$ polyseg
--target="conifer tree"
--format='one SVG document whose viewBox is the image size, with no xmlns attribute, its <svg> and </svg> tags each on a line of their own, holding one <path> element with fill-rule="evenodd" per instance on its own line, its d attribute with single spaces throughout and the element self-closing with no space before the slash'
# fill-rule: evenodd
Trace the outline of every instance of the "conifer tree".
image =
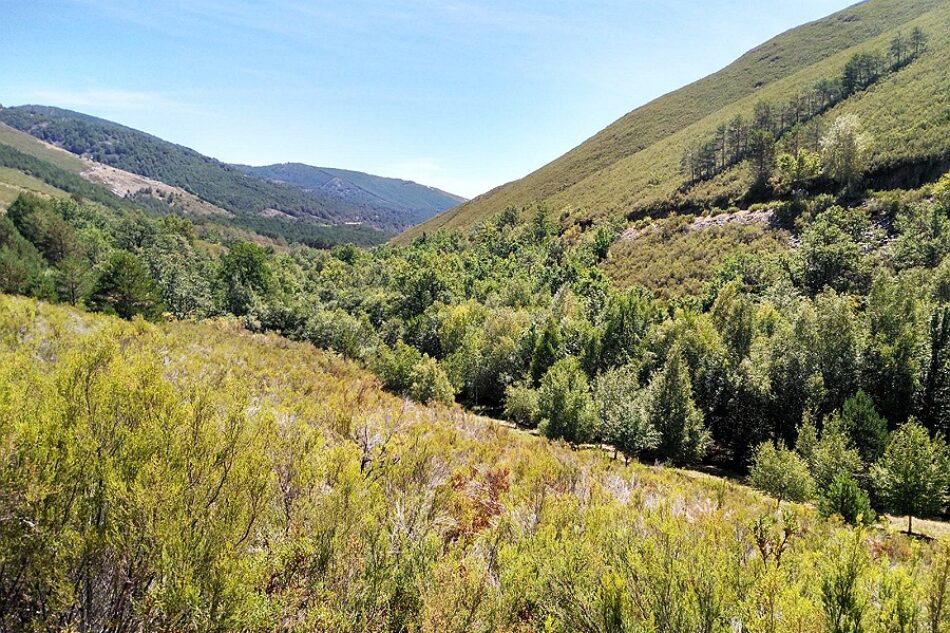
<svg viewBox="0 0 950 633">
<path fill-rule="evenodd" d="M 133 255 L 125 251 L 117 251 L 110 258 L 105 268 L 96 281 L 89 299 L 89 307 L 94 310 L 114 314 L 127 319 L 140 315 L 149 320 L 155 320 L 160 317 L 163 309 L 159 293 L 153 281 L 140 261 Z"/>
<path fill-rule="evenodd" d="M 538 399 L 539 415 L 542 419 L 541 430 L 544 435 L 552 439 L 560 439 L 576 444 L 591 440 L 596 423 L 596 412 L 587 377 L 576 358 L 569 357 L 556 362 L 542 379 Z"/>
<path fill-rule="evenodd" d="M 877 460 L 883 452 L 887 439 L 887 422 L 876 410 L 872 399 L 863 391 L 859 390 L 855 395 L 845 401 L 841 414 L 842 425 L 866 463 L 871 463 Z"/>
<path fill-rule="evenodd" d="M 647 406 L 647 422 L 661 434 L 658 449 L 659 455 L 676 463 L 687 463 L 701 459 L 706 453 L 710 440 L 710 434 L 704 423 L 703 416 L 694 404 L 690 378 L 679 347 L 675 347 L 670 352 L 663 368 L 654 378 L 649 387 L 649 398 Z"/>
<path fill-rule="evenodd" d="M 558 324 L 551 318 L 546 324 L 534 347 L 531 359 L 530 371 L 535 384 L 539 383 L 543 377 L 560 356 L 561 339 Z"/>
<path fill-rule="evenodd" d="M 644 407 L 645 393 L 640 388 L 637 375 L 637 366 L 629 365 L 606 371 L 598 377 L 595 387 L 595 402 L 597 406 L 600 422 L 598 435 L 628 457 L 637 455 L 642 452 L 655 449 L 659 440 L 658 432 L 648 421 Z"/>
<path fill-rule="evenodd" d="M 888 511 L 898 515 L 908 515 L 907 533 L 912 534 L 912 517 L 934 517 L 944 511 L 949 477 L 947 447 L 941 435 L 931 439 L 926 429 L 915 421 L 911 420 L 898 429 L 892 436 L 882 457 L 872 470 L 872 477 L 879 497 Z"/>
</svg>

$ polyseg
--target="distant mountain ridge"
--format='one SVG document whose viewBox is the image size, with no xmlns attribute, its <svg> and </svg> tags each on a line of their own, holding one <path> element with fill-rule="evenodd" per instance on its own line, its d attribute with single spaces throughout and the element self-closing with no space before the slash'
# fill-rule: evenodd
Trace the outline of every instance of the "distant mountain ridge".
<svg viewBox="0 0 950 633">
<path fill-rule="evenodd" d="M 300 235 L 302 224 L 321 227 L 363 225 L 367 242 L 380 242 L 388 235 L 405 229 L 461 202 L 461 198 L 420 185 L 343 170 L 324 169 L 319 171 L 330 175 L 317 187 L 302 186 L 293 180 L 312 183 L 315 177 L 305 165 L 300 178 L 273 178 L 253 173 L 257 168 L 233 166 L 188 148 L 111 121 L 72 111 L 49 106 L 25 105 L 0 108 L 0 123 L 90 160 L 175 187 L 234 214 L 234 222 L 267 235 L 282 235 L 292 242 Z"/>
<path fill-rule="evenodd" d="M 335 196 L 356 207 L 367 209 L 380 208 L 381 212 L 398 213 L 405 221 L 407 227 L 427 220 L 437 214 L 467 201 L 467 199 L 433 187 L 402 179 L 383 177 L 350 170 L 312 166 L 300 163 L 284 163 L 262 166 L 232 165 L 237 169 L 247 174 L 273 182 L 290 185 L 311 192 L 320 192 Z"/>
</svg>

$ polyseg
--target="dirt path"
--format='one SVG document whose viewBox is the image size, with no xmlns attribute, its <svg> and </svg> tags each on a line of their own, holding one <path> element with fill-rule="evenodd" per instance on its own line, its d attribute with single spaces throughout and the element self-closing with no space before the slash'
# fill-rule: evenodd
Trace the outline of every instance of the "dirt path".
<svg viewBox="0 0 950 633">
<path fill-rule="evenodd" d="M 748 487 L 739 475 L 724 470 L 714 465 L 702 464 L 689 468 L 678 468 L 672 469 L 696 480 L 703 480 L 707 482 L 726 482 L 744 487 Z M 943 521 L 923 519 L 914 517 L 913 523 L 915 535 L 933 539 L 950 538 L 950 521 Z M 478 415 L 470 414 L 484 422 L 504 427 L 520 433 L 541 437 L 540 433 L 535 429 L 524 428 L 512 422 Z M 894 532 L 901 532 L 906 530 L 907 518 L 884 514 L 880 525 Z M 573 448 L 577 451 L 601 451 L 613 457 L 616 448 L 608 444 L 583 444 Z M 643 464 L 649 468 L 672 468 L 658 464 L 651 465 Z"/>
</svg>

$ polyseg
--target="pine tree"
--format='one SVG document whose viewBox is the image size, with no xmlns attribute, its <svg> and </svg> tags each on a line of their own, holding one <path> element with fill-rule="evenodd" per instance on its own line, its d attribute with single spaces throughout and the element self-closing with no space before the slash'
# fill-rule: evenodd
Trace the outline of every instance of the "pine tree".
<svg viewBox="0 0 950 633">
<path fill-rule="evenodd" d="M 922 423 L 933 432 L 948 433 L 950 420 L 950 307 L 944 306 L 934 309 L 930 320 L 929 355 L 924 383 L 920 410 Z"/>
<path fill-rule="evenodd" d="M 894 67 L 898 68 L 903 65 L 906 58 L 905 53 L 907 48 L 907 44 L 902 33 L 898 32 L 892 40 L 890 47 L 890 52 L 894 59 Z"/>
<path fill-rule="evenodd" d="M 916 57 L 923 53 L 926 49 L 929 41 L 929 35 L 919 27 L 915 27 L 910 34 L 909 43 L 913 56 Z"/>
<path fill-rule="evenodd" d="M 163 308 L 158 290 L 142 263 L 133 255 L 125 251 L 117 251 L 110 258 L 105 268 L 95 283 L 88 302 L 92 310 L 114 314 L 127 319 L 140 315 L 149 320 L 155 320 L 160 318 Z"/>
<path fill-rule="evenodd" d="M 871 507 L 867 493 L 861 489 L 854 477 L 842 473 L 836 476 L 828 488 L 820 492 L 818 503 L 819 513 L 824 517 L 838 515 L 848 524 L 853 525 L 874 523 L 875 514 Z"/>
<path fill-rule="evenodd" d="M 656 429 L 649 423 L 644 406 L 645 394 L 640 388 L 637 373 L 638 368 L 634 364 L 606 371 L 598 377 L 595 387 L 595 401 L 600 419 L 598 436 L 615 447 L 627 457 L 638 455 L 642 452 L 656 449 L 659 439 L 659 435 Z"/>
<path fill-rule="evenodd" d="M 650 299 L 644 292 L 633 290 L 612 297 L 605 312 L 603 333 L 600 340 L 600 351 L 599 366 L 604 369 L 625 364 L 635 357 L 641 340 L 653 318 L 653 309 Z"/>
<path fill-rule="evenodd" d="M 908 534 L 912 534 L 912 516 L 931 517 L 940 514 L 945 507 L 949 473 L 947 447 L 941 435 L 931 439 L 926 429 L 915 421 L 911 420 L 898 429 L 892 436 L 882 457 L 872 470 L 872 477 L 879 497 L 888 511 L 898 515 L 908 515 Z"/>
<path fill-rule="evenodd" d="M 680 349 L 676 346 L 669 354 L 662 371 L 655 376 L 649 387 L 649 397 L 647 407 L 647 422 L 660 433 L 660 441 L 658 447 L 658 455 L 677 463 L 687 463 L 701 459 L 706 453 L 710 440 L 710 434 L 704 423 L 703 415 L 696 407 L 692 398 L 691 381 Z"/>
<path fill-rule="evenodd" d="M 532 354 L 530 366 L 530 371 L 535 384 L 539 384 L 542 378 L 560 357 L 561 340 L 560 335 L 560 329 L 556 321 L 549 319 L 535 345 Z"/>
<path fill-rule="evenodd" d="M 574 444 L 586 442 L 592 438 L 596 423 L 596 413 L 587 378 L 576 358 L 569 357 L 556 362 L 542 379 L 538 397 L 539 415 L 542 419 L 541 430 L 544 435 L 552 439 L 562 439 Z"/>
<path fill-rule="evenodd" d="M 863 391 L 859 391 L 845 402 L 841 414 L 841 420 L 843 427 L 866 463 L 871 463 L 877 460 L 883 452 L 887 439 L 887 422 L 876 410 L 872 399 Z"/>
</svg>

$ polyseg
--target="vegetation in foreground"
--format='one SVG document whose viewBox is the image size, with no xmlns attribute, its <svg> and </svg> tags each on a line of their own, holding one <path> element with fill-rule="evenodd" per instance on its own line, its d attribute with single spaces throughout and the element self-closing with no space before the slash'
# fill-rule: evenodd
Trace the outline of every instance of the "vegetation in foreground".
<svg viewBox="0 0 950 633">
<path fill-rule="evenodd" d="M 943 631 L 950 623 L 947 607 L 950 548 L 818 518 L 810 508 L 785 504 L 780 511 L 748 489 L 671 470 L 620 464 L 597 452 L 580 452 L 493 425 L 452 409 L 420 407 L 380 392 L 376 381 L 348 362 L 282 338 L 249 334 L 231 320 L 151 325 L 139 319 L 130 323 L 13 297 L 0 298 L 0 624 L 6 630 L 58 630 L 605 631 Z"/>
<path fill-rule="evenodd" d="M 443 235 L 369 252 L 346 246 L 330 252 L 299 248 L 280 254 L 240 241 L 221 253 L 196 240 L 191 224 L 181 218 L 110 215 L 99 207 L 22 195 L 10 208 L 0 240 L 0 281 L 4 290 L 60 300 L 128 318 L 237 316 L 251 329 L 276 332 L 361 361 L 375 372 L 386 389 L 422 402 L 453 402 L 496 414 L 570 443 L 607 442 L 628 457 L 688 464 L 712 458 L 742 472 L 750 467 L 761 488 L 776 497 L 819 501 L 819 510 L 857 522 L 872 518 L 863 508 L 925 518 L 942 515 L 946 505 L 950 367 L 947 276 L 950 253 L 948 178 L 925 190 L 876 195 L 857 205 L 841 206 L 856 195 L 847 185 L 840 199 L 802 194 L 773 208 L 774 220 L 793 228 L 798 249 L 730 252 L 709 276 L 701 296 L 658 299 L 646 290 L 613 288 L 599 268 L 608 257 L 615 232 L 608 224 L 558 233 L 545 209 L 508 210 L 467 236 Z M 773 447 L 777 464 L 802 464 L 800 482 L 756 476 Z M 860 133 L 852 126 L 834 140 L 847 146 Z M 911 452 L 891 450 L 901 442 L 913 448 L 914 461 L 900 461 Z M 846 173 L 860 174 L 860 151 Z"/>
</svg>

